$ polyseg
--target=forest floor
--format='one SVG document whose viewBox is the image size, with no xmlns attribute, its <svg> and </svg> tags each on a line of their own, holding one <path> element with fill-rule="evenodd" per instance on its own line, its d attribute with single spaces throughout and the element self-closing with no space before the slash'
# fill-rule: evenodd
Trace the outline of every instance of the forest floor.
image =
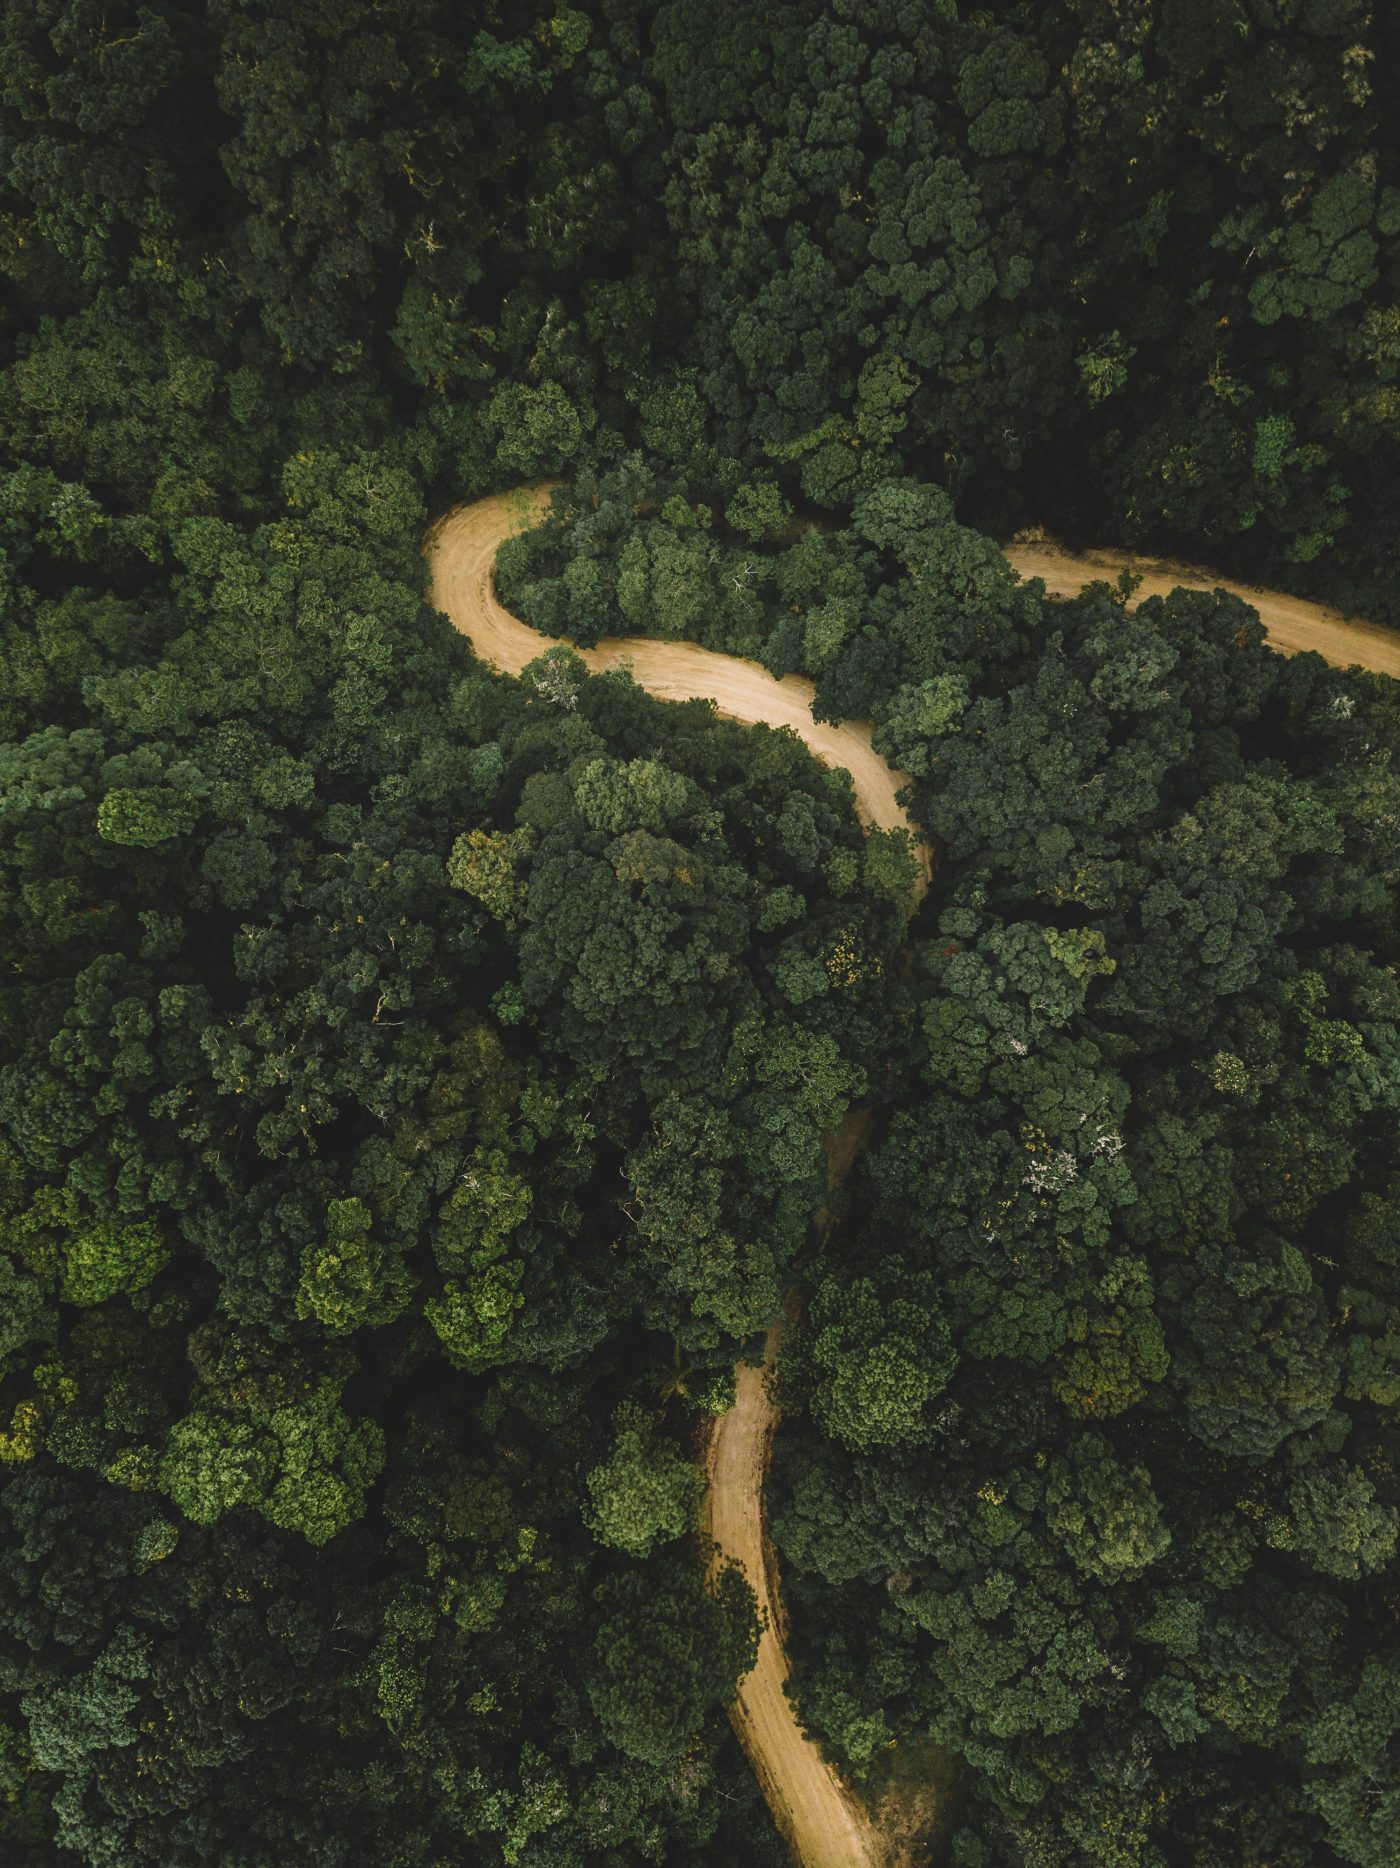
<svg viewBox="0 0 1400 1868">
<path fill-rule="evenodd" d="M 771 1378 L 784 1324 L 768 1333 L 762 1363 L 738 1365 L 736 1405 L 717 1422 L 706 1446 L 707 1524 L 722 1560 L 737 1560 L 756 1592 L 764 1622 L 757 1663 L 743 1682 L 731 1717 L 780 1828 L 803 1868 L 894 1868 L 913 1859 L 933 1810 L 923 1798 L 914 1824 L 905 1798 L 880 1810 L 878 1826 L 800 1727 L 784 1689 L 788 1666 L 775 1553 L 766 1532 L 763 1491 L 778 1414 Z M 887 829 L 911 825 L 895 794 L 908 781 L 874 752 L 868 723 L 822 724 L 811 718 L 812 683 L 794 675 L 776 681 L 761 664 L 725 656 L 689 643 L 607 637 L 594 648 L 577 651 L 593 673 L 625 665 L 648 692 L 665 700 L 712 699 L 720 713 L 746 723 L 791 728 L 823 762 L 851 772 L 860 819 Z M 1038 534 L 1025 533 L 1005 547 L 1008 560 L 1023 577 L 1042 577 L 1051 596 L 1071 596 L 1091 581 L 1114 581 L 1125 568 L 1142 576 L 1135 600 L 1183 586 L 1228 589 L 1257 608 L 1272 646 L 1285 654 L 1314 649 L 1332 662 L 1400 677 L 1400 635 L 1364 622 L 1349 622 L 1324 605 L 1219 579 L 1206 569 L 1106 550 L 1072 554 Z M 493 573 L 498 547 L 512 531 L 532 523 L 547 499 L 547 487 L 492 496 L 452 511 L 435 527 L 427 542 L 432 604 L 466 635 L 481 658 L 514 676 L 552 644 L 510 613 L 494 596 Z M 869 1133 L 868 1119 L 855 1111 L 827 1148 L 832 1186 L 845 1176 Z"/>
</svg>

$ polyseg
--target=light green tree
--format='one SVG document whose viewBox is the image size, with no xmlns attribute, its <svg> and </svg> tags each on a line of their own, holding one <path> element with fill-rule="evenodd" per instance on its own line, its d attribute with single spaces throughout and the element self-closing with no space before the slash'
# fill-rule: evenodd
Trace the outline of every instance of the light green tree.
<svg viewBox="0 0 1400 1868">
<path fill-rule="evenodd" d="M 614 1447 L 607 1461 L 589 1471 L 586 1482 L 590 1500 L 585 1517 L 598 1540 L 638 1558 L 647 1556 L 655 1544 L 676 1539 L 694 1526 L 704 1482 L 696 1465 L 663 1439 L 638 1405 L 624 1402 L 613 1415 Z"/>
</svg>

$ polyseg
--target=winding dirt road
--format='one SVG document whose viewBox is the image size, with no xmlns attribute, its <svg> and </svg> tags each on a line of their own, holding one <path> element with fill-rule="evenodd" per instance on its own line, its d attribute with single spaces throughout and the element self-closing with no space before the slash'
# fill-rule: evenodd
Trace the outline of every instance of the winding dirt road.
<svg viewBox="0 0 1400 1868">
<path fill-rule="evenodd" d="M 1070 597 L 1093 581 L 1114 581 L 1125 568 L 1142 576 L 1131 607 L 1149 596 L 1168 595 L 1175 588 L 1225 589 L 1257 609 L 1267 633 L 1269 646 L 1286 656 L 1311 649 L 1339 667 L 1358 665 L 1372 672 L 1400 678 L 1400 633 L 1361 620 L 1347 620 L 1329 606 L 1232 581 L 1201 567 L 1106 549 L 1074 554 L 1043 538 L 1023 533 L 1004 548 L 1009 561 L 1022 578 L 1042 577 L 1050 597 Z"/>
<path fill-rule="evenodd" d="M 717 1422 L 707 1445 L 706 1521 L 719 1556 L 740 1563 L 758 1598 L 765 1623 L 755 1666 L 744 1681 L 730 1715 L 781 1831 L 804 1868 L 878 1868 L 885 1855 L 865 1812 L 800 1728 L 783 1687 L 788 1674 L 778 1591 L 765 1558 L 763 1487 L 778 1412 L 764 1381 L 776 1358 L 781 1323 L 767 1337 L 763 1367 L 738 1366 L 736 1404 Z M 626 665 L 639 685 L 663 699 L 712 698 L 720 712 L 744 723 L 791 727 L 824 762 L 850 771 L 861 821 L 886 828 L 913 827 L 895 797 L 907 779 L 874 753 L 867 723 L 820 724 L 811 719 L 812 684 L 796 676 L 777 681 L 761 664 L 730 658 L 685 642 L 609 638 L 578 652 L 594 673 Z M 514 676 L 552 643 L 512 615 L 494 595 L 493 572 L 498 547 L 511 532 L 532 522 L 547 501 L 547 488 L 526 495 L 502 494 L 459 508 L 442 520 L 427 540 L 432 602 L 471 642 L 479 657 Z M 828 1157 L 835 1177 L 849 1164 L 838 1139 Z"/>
<path fill-rule="evenodd" d="M 884 828 L 907 827 L 910 822 L 895 798 L 908 776 L 890 768 L 874 750 L 868 723 L 821 724 L 812 719 L 813 683 L 793 675 L 777 681 L 761 664 L 719 654 L 691 643 L 633 638 L 605 638 L 595 647 L 576 651 L 593 673 L 627 666 L 640 686 L 663 700 L 713 699 L 720 713 L 744 723 L 792 728 L 822 762 L 851 772 L 857 812 L 864 822 Z M 492 496 L 451 512 L 430 534 L 431 603 L 445 613 L 483 659 L 514 676 L 555 643 L 506 611 L 495 595 L 492 580 L 497 549 L 507 536 L 535 518 L 547 502 L 547 488 L 523 496 L 518 493 Z"/>
<path fill-rule="evenodd" d="M 743 1682 L 731 1716 L 781 1831 L 804 1868 L 883 1868 L 891 1853 L 863 1808 L 801 1730 L 782 1687 L 788 1675 L 781 1605 L 764 1533 L 763 1488 L 778 1413 L 766 1378 L 776 1359 L 782 1323 L 769 1332 L 762 1368 L 739 1365 L 736 1405 L 717 1423 L 707 1447 L 707 1524 L 721 1557 L 741 1562 L 767 1620 L 755 1667 Z M 747 723 L 791 727 L 823 761 L 850 771 L 861 821 L 887 828 L 914 827 L 895 797 L 907 778 L 879 759 L 867 723 L 819 724 L 811 718 L 812 684 L 796 676 L 777 681 L 759 664 L 724 656 L 688 643 L 610 638 L 579 654 L 593 672 L 627 665 L 640 686 L 664 699 L 710 698 L 721 713 Z M 1008 560 L 1023 577 L 1042 577 L 1051 596 L 1071 596 L 1092 580 L 1114 580 L 1124 568 L 1143 573 L 1136 600 L 1181 586 L 1230 589 L 1258 609 L 1272 646 L 1287 654 L 1313 648 L 1335 663 L 1400 676 L 1400 636 L 1363 622 L 1348 622 L 1327 607 L 1217 579 L 1209 571 L 1107 551 L 1073 554 L 1028 535 L 1007 546 Z M 430 602 L 450 619 L 484 660 L 515 676 L 551 642 L 510 614 L 494 596 L 493 571 L 498 547 L 513 530 L 532 523 L 547 499 L 547 489 L 490 497 L 453 511 L 433 529 L 426 546 L 431 576 Z M 849 1124 L 851 1147 L 834 1137 L 829 1156 L 834 1181 L 860 1147 L 857 1125 Z"/>
<path fill-rule="evenodd" d="M 738 1365 L 736 1403 L 716 1424 L 707 1444 L 706 1528 L 722 1558 L 740 1562 L 766 1616 L 756 1664 L 742 1683 L 730 1720 L 750 1760 L 780 1832 L 804 1868 L 877 1868 L 886 1854 L 866 1812 L 800 1729 L 783 1687 L 789 1672 L 780 1594 L 766 1539 L 762 1499 L 771 1446 L 779 1415 L 768 1388 L 783 1329 L 781 1322 L 768 1333 L 762 1367 Z"/>
</svg>

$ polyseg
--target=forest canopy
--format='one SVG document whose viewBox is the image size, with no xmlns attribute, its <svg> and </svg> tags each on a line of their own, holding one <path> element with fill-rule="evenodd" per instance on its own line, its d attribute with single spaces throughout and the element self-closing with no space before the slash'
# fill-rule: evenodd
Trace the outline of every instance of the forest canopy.
<svg viewBox="0 0 1400 1868">
<path fill-rule="evenodd" d="M 1400 349 L 1397 16 L 1359 1 L 590 0 L 547 8 L 526 0 L 0 0 L 0 1858 L 20 1868 L 780 1865 L 785 1852 L 724 1715 L 759 1639 L 753 1577 L 707 1562 L 695 1449 L 788 1301 L 770 1507 L 802 1724 L 867 1801 L 940 1783 L 937 1858 L 955 1868 L 1393 1868 L 1400 1825 L 1400 926 L 1400 708 L 1386 679 L 1270 653 L 1254 610 L 1221 590 L 1132 602 L 1131 579 L 1053 602 L 998 549 L 1018 527 L 1180 555 L 1393 625 Z M 812 681 L 817 719 L 870 721 L 934 868 L 916 913 L 908 847 L 859 824 L 850 783 L 796 740 L 589 670 L 574 651 L 619 634 L 692 642 Z M 519 680 L 493 673 L 425 599 L 428 525 L 457 503 L 548 478 L 545 518 L 501 550 L 495 589 L 541 640 Z M 823 1144 L 854 1113 L 874 1137 L 844 1188 L 829 1190 Z"/>
</svg>

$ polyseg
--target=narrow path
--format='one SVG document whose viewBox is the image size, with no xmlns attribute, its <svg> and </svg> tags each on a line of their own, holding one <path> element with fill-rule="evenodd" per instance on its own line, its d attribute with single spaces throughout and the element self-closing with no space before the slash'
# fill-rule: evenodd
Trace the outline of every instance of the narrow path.
<svg viewBox="0 0 1400 1868">
<path fill-rule="evenodd" d="M 873 749 L 868 723 L 821 724 L 811 718 L 814 684 L 793 674 L 777 681 L 761 664 L 717 653 L 694 644 L 636 637 L 603 639 L 596 647 L 576 650 L 593 673 L 628 665 L 640 687 L 665 700 L 713 699 L 720 713 L 742 722 L 792 728 L 822 762 L 851 772 L 857 812 L 864 822 L 886 828 L 909 826 L 895 796 L 908 777 L 891 769 Z M 518 494 L 495 495 L 455 510 L 438 523 L 427 542 L 431 574 L 430 601 L 464 633 L 482 658 L 512 676 L 555 643 L 506 611 L 493 592 L 492 577 L 497 550 L 507 536 L 535 518 L 546 503 L 548 489 L 538 489 L 525 498 Z"/>
<path fill-rule="evenodd" d="M 707 1524 L 721 1559 L 738 1560 L 755 1592 L 766 1620 L 756 1664 L 743 1682 L 730 1716 L 782 1833 L 804 1868 L 879 1868 L 885 1854 L 865 1812 L 799 1726 L 783 1688 L 789 1669 L 782 1633 L 781 1605 L 765 1552 L 763 1486 L 778 1412 L 764 1380 L 776 1357 L 781 1324 L 767 1338 L 763 1367 L 738 1366 L 736 1404 L 716 1424 L 707 1446 Z M 610 638 L 578 653 L 594 673 L 626 665 L 639 685 L 663 699 L 711 698 L 723 714 L 749 724 L 791 727 L 824 762 L 850 771 L 861 821 L 887 828 L 912 826 L 895 797 L 907 778 L 874 753 L 868 723 L 819 724 L 810 715 L 814 686 L 795 675 L 778 682 L 761 664 L 727 657 L 689 643 Z M 513 616 L 495 597 L 491 575 L 502 540 L 541 511 L 548 491 L 540 488 L 526 499 L 510 494 L 494 496 L 450 512 L 429 537 L 430 597 L 484 660 L 515 676 L 552 642 Z M 849 1151 L 836 1144 L 829 1158 L 838 1174 Z"/>
<path fill-rule="evenodd" d="M 778 1413 L 765 1378 L 776 1359 L 782 1324 L 769 1331 L 762 1368 L 739 1365 L 736 1404 L 716 1425 L 707 1447 L 707 1523 L 720 1555 L 741 1562 L 767 1619 L 756 1666 L 743 1682 L 731 1716 L 780 1829 L 803 1868 L 882 1868 L 889 1853 L 865 1811 L 799 1728 L 782 1686 L 788 1674 L 780 1600 L 765 1541 L 763 1486 Z M 913 827 L 895 795 L 908 780 L 876 755 L 866 723 L 820 724 L 810 717 L 814 686 L 795 675 L 778 682 L 759 664 L 724 656 L 694 645 L 639 638 L 610 638 L 579 654 L 593 672 L 627 665 L 639 684 L 662 699 L 711 698 L 720 712 L 743 722 L 792 727 L 821 760 L 851 772 L 861 821 L 883 827 Z M 1013 539 L 1005 554 L 1022 577 L 1042 577 L 1051 596 L 1071 596 L 1092 580 L 1114 580 L 1125 567 L 1143 574 L 1136 599 L 1178 587 L 1226 588 L 1258 609 L 1272 647 L 1289 654 L 1312 648 L 1334 663 L 1400 676 L 1400 635 L 1367 623 L 1346 621 L 1326 606 L 1233 583 L 1197 568 L 1105 550 L 1072 555 L 1044 539 Z M 466 636 L 482 659 L 515 676 L 551 642 L 511 615 L 495 597 L 492 578 L 498 547 L 513 530 L 534 522 L 548 489 L 490 497 L 448 513 L 429 536 L 430 600 Z M 838 1136 L 830 1153 L 833 1178 L 850 1162 Z"/>
<path fill-rule="evenodd" d="M 1358 665 L 1370 671 L 1400 678 L 1400 633 L 1362 620 L 1346 620 L 1330 606 L 1221 578 L 1208 569 L 1168 560 L 1150 558 L 1108 549 L 1072 553 L 1046 539 L 1023 533 L 1005 547 L 1005 556 L 1023 578 L 1041 577 L 1051 597 L 1071 597 L 1092 581 L 1114 581 L 1125 568 L 1142 576 L 1133 605 L 1150 596 L 1165 595 L 1175 588 L 1225 589 L 1256 608 L 1266 629 L 1269 646 L 1287 656 L 1310 649 L 1341 668 Z"/>
<path fill-rule="evenodd" d="M 762 1366 L 738 1365 L 736 1403 L 715 1425 L 706 1450 L 706 1528 L 723 1557 L 741 1562 L 767 1617 L 754 1668 L 743 1681 L 730 1720 L 752 1764 L 778 1828 L 803 1868 L 876 1868 L 886 1857 L 866 1812 L 799 1728 L 783 1686 L 789 1674 L 781 1601 L 766 1539 L 762 1495 L 778 1413 L 767 1387 L 775 1364 L 783 1326 L 780 1322 L 768 1334 Z"/>
</svg>

